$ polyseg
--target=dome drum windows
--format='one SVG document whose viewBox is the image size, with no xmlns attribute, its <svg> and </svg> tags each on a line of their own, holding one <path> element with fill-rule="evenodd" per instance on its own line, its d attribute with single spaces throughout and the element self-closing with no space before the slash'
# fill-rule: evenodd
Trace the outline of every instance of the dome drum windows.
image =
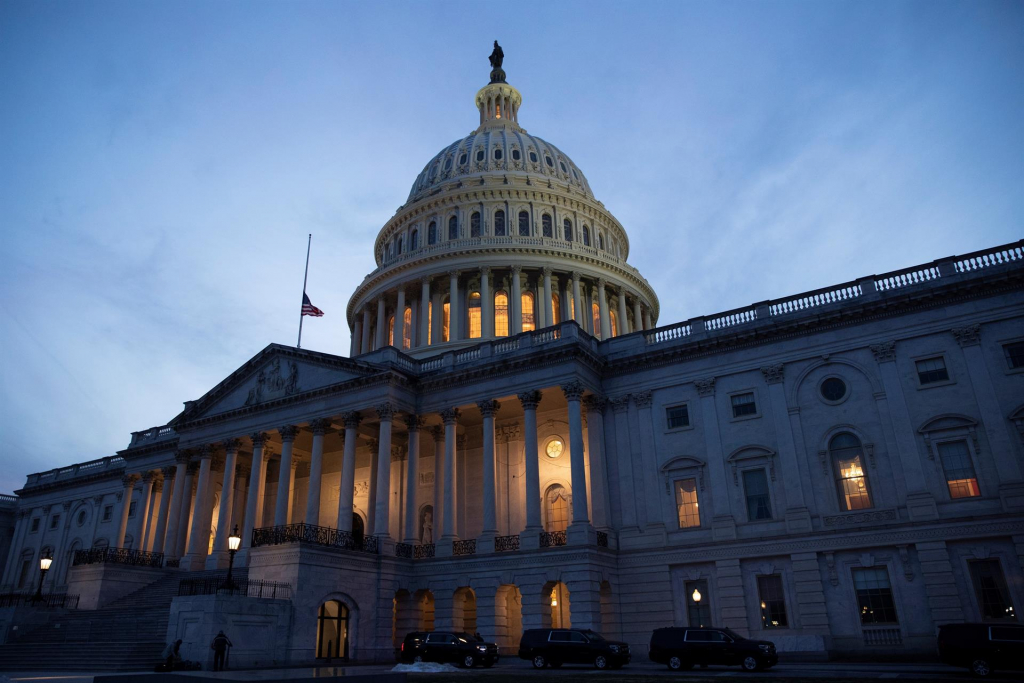
<svg viewBox="0 0 1024 683">
<path fill-rule="evenodd" d="M 552 238 L 553 236 L 552 219 L 549 214 L 542 214 L 542 233 L 543 237 Z"/>
<path fill-rule="evenodd" d="M 573 241 L 573 228 L 572 223 L 570 219 L 565 219 L 563 222 L 563 228 L 564 240 L 569 242 Z"/>
<path fill-rule="evenodd" d="M 493 158 L 498 161 L 503 160 L 503 150 L 499 147 L 495 147 L 493 151 Z"/>
<path fill-rule="evenodd" d="M 485 158 L 485 152 L 483 149 L 479 149 L 476 154 L 476 161 L 479 162 L 483 162 Z"/>
<path fill-rule="evenodd" d="M 430 221 L 428 228 L 428 245 L 432 245 L 436 244 L 437 240 L 437 225 L 435 221 Z"/>
<path fill-rule="evenodd" d="M 458 220 L 456 216 L 450 216 L 448 223 L 448 240 L 454 240 L 458 239 L 459 235 L 458 224 Z"/>
<path fill-rule="evenodd" d="M 410 235 L 410 250 L 416 250 L 419 246 L 419 234 L 418 229 L 413 229 Z"/>
<path fill-rule="evenodd" d="M 519 149 L 517 148 L 513 148 L 511 152 L 511 156 L 514 161 L 520 161 L 521 159 L 521 153 Z"/>
<path fill-rule="evenodd" d="M 481 236 L 481 216 L 479 212 L 473 212 L 471 217 L 470 237 L 477 237 Z"/>
<path fill-rule="evenodd" d="M 530 222 L 529 213 L 524 210 L 519 212 L 518 217 L 518 232 L 519 236 L 530 236 Z"/>
<path fill-rule="evenodd" d="M 568 170 L 566 165 L 565 162 L 560 160 L 559 165 L 561 169 L 564 174 L 568 174 Z"/>
<path fill-rule="evenodd" d="M 505 216 L 505 212 L 499 209 L 499 210 L 495 212 L 494 219 L 494 236 L 505 236 L 506 232 Z"/>
<path fill-rule="evenodd" d="M 535 151 L 531 150 L 530 150 L 528 154 L 529 154 L 529 158 L 530 162 L 536 164 L 539 160 L 537 155 Z"/>
<path fill-rule="evenodd" d="M 459 158 L 459 162 L 458 162 L 460 166 L 465 166 L 468 160 L 468 154 L 464 151 L 460 156 Z"/>
<path fill-rule="evenodd" d="M 585 224 L 582 228 L 582 238 L 584 246 L 590 246 L 591 241 L 590 240 L 590 228 Z"/>
<path fill-rule="evenodd" d="M 554 168 L 554 163 L 552 159 L 549 155 L 545 155 L 545 162 L 549 168 Z"/>
</svg>

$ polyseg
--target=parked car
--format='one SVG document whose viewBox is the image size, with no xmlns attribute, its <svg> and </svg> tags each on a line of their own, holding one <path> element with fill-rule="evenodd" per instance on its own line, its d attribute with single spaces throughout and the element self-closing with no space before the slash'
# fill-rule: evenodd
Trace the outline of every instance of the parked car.
<svg viewBox="0 0 1024 683">
<path fill-rule="evenodd" d="M 775 644 L 769 641 L 747 639 L 726 628 L 699 628 L 671 627 L 656 629 L 652 634 L 649 651 L 649 658 L 656 663 L 665 664 L 672 670 L 690 669 L 694 665 L 706 666 L 710 664 L 739 665 L 745 670 L 753 671 L 774 666 L 778 660 Z"/>
<path fill-rule="evenodd" d="M 957 623 L 939 626 L 938 643 L 938 653 L 941 660 L 949 665 L 968 668 L 976 675 L 984 677 L 999 669 L 1010 670 L 1024 670 L 1024 625 L 1012 624 Z"/>
<path fill-rule="evenodd" d="M 400 661 L 405 663 L 424 662 L 452 663 L 469 668 L 481 664 L 486 667 L 492 667 L 499 659 L 497 644 L 485 642 L 472 635 L 462 632 L 450 632 L 434 631 L 432 632 L 412 632 L 407 635 L 400 648 L 399 657 Z"/>
<path fill-rule="evenodd" d="M 631 658 L 628 644 L 618 641 L 608 641 L 595 631 L 584 629 L 544 629 L 526 629 L 521 639 L 519 650 L 519 658 L 532 661 L 534 667 L 539 669 L 549 665 L 556 668 L 566 663 L 592 664 L 599 669 L 611 668 L 617 669 L 629 663 Z"/>
</svg>

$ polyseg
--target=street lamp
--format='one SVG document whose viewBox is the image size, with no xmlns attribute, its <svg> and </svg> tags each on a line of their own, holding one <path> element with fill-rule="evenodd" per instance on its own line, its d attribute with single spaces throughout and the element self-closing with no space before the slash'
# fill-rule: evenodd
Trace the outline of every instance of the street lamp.
<svg viewBox="0 0 1024 683">
<path fill-rule="evenodd" d="M 52 556 L 48 555 L 40 558 L 40 578 L 36 594 L 32 597 L 32 604 L 43 600 L 42 591 L 42 587 L 45 576 L 51 565 L 52 561 Z"/>
<path fill-rule="evenodd" d="M 236 524 L 232 533 L 228 538 L 229 554 L 229 569 L 225 583 L 222 587 L 232 591 L 236 588 L 232 578 L 234 557 L 240 546 L 241 538 L 238 532 L 238 525 Z"/>
</svg>

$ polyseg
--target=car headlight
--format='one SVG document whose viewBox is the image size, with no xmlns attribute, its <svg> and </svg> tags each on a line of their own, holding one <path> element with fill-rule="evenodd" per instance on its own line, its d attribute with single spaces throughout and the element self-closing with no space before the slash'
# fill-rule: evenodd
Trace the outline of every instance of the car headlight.
<svg viewBox="0 0 1024 683">
<path fill-rule="evenodd" d="M 618 645 L 610 645 L 610 648 L 609 648 L 612 653 L 618 653 L 620 649 Z"/>
<path fill-rule="evenodd" d="M 479 645 L 478 644 L 477 649 L 482 652 L 486 652 L 487 648 L 485 645 Z"/>
<path fill-rule="evenodd" d="M 763 644 L 759 644 L 759 648 L 764 651 L 769 651 L 770 647 L 769 645 Z"/>
</svg>

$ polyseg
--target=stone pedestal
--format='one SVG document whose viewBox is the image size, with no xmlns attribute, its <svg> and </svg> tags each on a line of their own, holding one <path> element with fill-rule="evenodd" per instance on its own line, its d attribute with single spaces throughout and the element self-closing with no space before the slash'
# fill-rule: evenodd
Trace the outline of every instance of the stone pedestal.
<svg viewBox="0 0 1024 683">
<path fill-rule="evenodd" d="M 596 529 L 589 523 L 574 523 L 569 526 L 566 533 L 566 539 L 567 545 L 574 546 L 595 546 L 597 541 Z"/>
<path fill-rule="evenodd" d="M 537 550 L 540 546 L 540 535 L 543 530 L 539 527 L 528 527 L 520 533 L 520 550 Z"/>
<path fill-rule="evenodd" d="M 477 538 L 476 545 L 476 554 L 490 554 L 495 552 L 495 539 L 497 534 L 490 532 L 484 532 Z"/>
<path fill-rule="evenodd" d="M 786 529 L 788 533 L 806 533 L 813 530 L 810 513 L 808 509 L 804 507 L 798 508 L 791 508 L 786 511 L 785 516 Z"/>
<path fill-rule="evenodd" d="M 435 545 L 435 557 L 449 557 L 453 556 L 453 548 L 454 542 L 457 538 L 450 537 L 446 538 L 442 538 L 437 541 Z"/>
</svg>

